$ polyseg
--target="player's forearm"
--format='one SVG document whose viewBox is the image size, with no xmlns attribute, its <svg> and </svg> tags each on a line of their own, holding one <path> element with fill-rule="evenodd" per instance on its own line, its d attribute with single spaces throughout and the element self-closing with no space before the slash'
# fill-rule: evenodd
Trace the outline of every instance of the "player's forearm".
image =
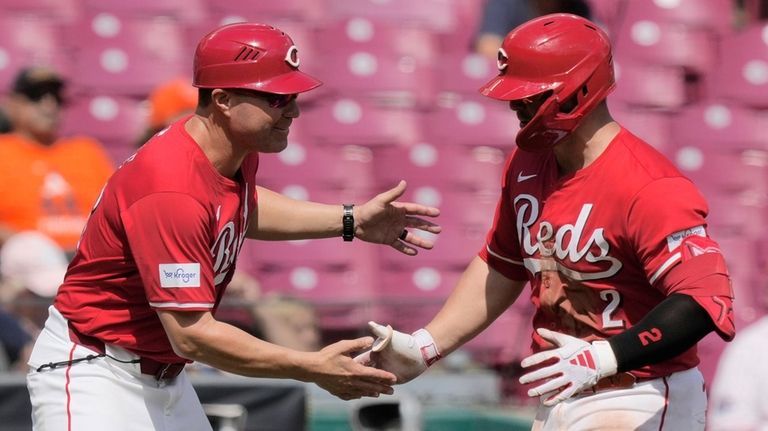
<svg viewBox="0 0 768 431">
<path fill-rule="evenodd" d="M 633 370 L 649 364 L 661 362 L 673 358 L 689 349 L 715 328 L 714 324 L 705 310 L 696 303 L 690 296 L 681 294 L 674 294 L 659 304 L 644 318 L 636 325 L 624 332 L 608 339 L 616 358 L 619 372 Z"/>
<path fill-rule="evenodd" d="M 426 327 L 434 339 L 443 356 L 455 350 L 484 330 L 516 300 L 522 290 L 524 283 L 511 281 L 497 272 L 492 270 L 482 259 L 476 256 L 467 268 L 453 291 L 442 308 L 434 318 Z"/>
<path fill-rule="evenodd" d="M 258 187 L 258 207 L 250 221 L 246 236 L 253 239 L 270 240 L 290 240 L 340 237 L 342 232 L 342 215 L 343 209 L 341 204 L 324 204 L 313 202 L 295 200 L 267 189 Z"/>
<path fill-rule="evenodd" d="M 234 326 L 216 320 L 211 317 L 195 322 L 190 325 L 182 324 L 175 329 L 170 329 L 169 338 L 176 354 L 192 361 L 197 361 L 227 372 L 250 377 L 288 378 L 307 381 L 313 353 L 299 352 L 263 341 Z M 170 325 L 165 325 L 167 333 Z"/>
</svg>

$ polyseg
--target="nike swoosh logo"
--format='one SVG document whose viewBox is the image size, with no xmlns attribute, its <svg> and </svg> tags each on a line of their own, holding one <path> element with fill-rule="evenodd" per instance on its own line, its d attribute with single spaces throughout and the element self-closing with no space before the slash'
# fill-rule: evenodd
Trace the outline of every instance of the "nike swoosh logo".
<svg viewBox="0 0 768 431">
<path fill-rule="evenodd" d="M 522 172 L 520 172 L 518 176 L 517 181 L 518 183 L 521 182 L 531 179 L 537 176 L 537 174 L 525 175 L 524 176 Z"/>
</svg>

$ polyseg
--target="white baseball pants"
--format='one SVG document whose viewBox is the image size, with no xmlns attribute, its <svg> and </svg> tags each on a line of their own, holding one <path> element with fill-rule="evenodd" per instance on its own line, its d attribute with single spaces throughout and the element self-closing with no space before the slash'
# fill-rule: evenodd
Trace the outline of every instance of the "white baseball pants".
<svg viewBox="0 0 768 431">
<path fill-rule="evenodd" d="M 51 369 L 37 370 L 43 364 L 81 358 L 98 353 L 70 341 L 67 321 L 54 307 L 50 307 L 45 327 L 37 339 L 29 361 L 30 370 L 26 379 L 32 406 L 33 431 L 144 431 L 148 430 L 169 431 L 211 431 L 212 429 L 194 390 L 184 371 L 172 380 L 157 381 L 154 377 L 140 373 L 139 364 L 127 364 L 103 357 Z M 107 354 L 124 361 L 136 360 L 137 356 L 118 347 L 106 345 Z"/>
<path fill-rule="evenodd" d="M 595 393 L 586 393 L 564 401 L 552 407 L 546 407 L 539 403 L 532 431 L 656 431 L 704 431 L 707 403 L 703 377 L 696 367 L 664 377 L 637 383 L 631 388 L 607 390 Z"/>
</svg>

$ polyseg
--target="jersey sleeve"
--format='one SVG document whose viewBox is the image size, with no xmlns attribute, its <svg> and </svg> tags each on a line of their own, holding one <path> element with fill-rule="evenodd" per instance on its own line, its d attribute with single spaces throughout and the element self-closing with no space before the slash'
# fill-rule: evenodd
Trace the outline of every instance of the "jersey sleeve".
<svg viewBox="0 0 768 431">
<path fill-rule="evenodd" d="M 721 337 L 730 341 L 735 335 L 732 301 L 733 295 L 726 265 L 718 244 L 708 234 L 705 220 L 707 209 L 705 200 L 691 182 L 681 177 L 656 180 L 638 195 L 630 214 L 628 228 L 638 254 L 650 283 L 667 296 L 676 293 L 688 294 L 708 313 Z"/>
<path fill-rule="evenodd" d="M 655 180 L 638 193 L 630 206 L 626 227 L 628 236 L 650 283 L 654 285 L 671 268 L 682 261 L 681 246 L 686 238 L 694 236 L 708 238 L 705 219 L 708 209 L 704 198 L 690 181 L 683 177 L 672 177 Z"/>
<path fill-rule="evenodd" d="M 509 180 L 514 152 L 507 162 L 502 184 L 501 195 L 495 213 L 493 224 L 486 237 L 486 241 L 483 248 L 479 251 L 478 256 L 482 259 L 492 268 L 512 280 L 524 281 L 528 279 L 520 249 L 520 243 L 516 227 L 513 222 L 516 218 L 511 188 L 514 182 Z"/>
<path fill-rule="evenodd" d="M 200 203 L 190 196 L 180 193 L 157 193 L 145 197 L 134 203 L 122 213 L 126 236 L 142 280 L 149 305 L 155 309 L 204 311 L 213 309 L 216 297 L 210 248 L 210 215 Z"/>
</svg>

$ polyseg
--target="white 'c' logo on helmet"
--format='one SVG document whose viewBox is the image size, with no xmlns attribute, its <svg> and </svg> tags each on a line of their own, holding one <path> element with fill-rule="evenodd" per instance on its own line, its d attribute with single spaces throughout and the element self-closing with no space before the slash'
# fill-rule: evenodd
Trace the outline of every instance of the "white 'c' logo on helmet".
<svg viewBox="0 0 768 431">
<path fill-rule="evenodd" d="M 501 46 L 498 51 L 497 58 L 497 67 L 499 71 L 503 71 L 507 68 L 508 64 L 509 57 L 505 51 Z"/>
<path fill-rule="evenodd" d="M 299 68 L 300 61 L 298 55 L 298 48 L 293 44 L 288 50 L 285 57 L 285 61 L 290 65 L 295 68 Z"/>
</svg>

